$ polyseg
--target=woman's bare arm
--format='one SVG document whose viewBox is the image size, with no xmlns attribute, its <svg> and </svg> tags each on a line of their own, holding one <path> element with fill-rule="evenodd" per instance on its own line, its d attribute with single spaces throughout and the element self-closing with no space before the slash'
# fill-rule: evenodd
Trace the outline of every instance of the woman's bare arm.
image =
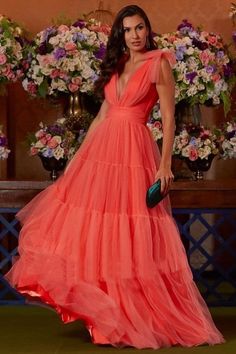
<svg viewBox="0 0 236 354">
<path fill-rule="evenodd" d="M 173 174 L 171 170 L 171 164 L 175 127 L 175 120 L 174 116 L 175 108 L 175 83 L 171 68 L 169 62 L 165 58 L 161 58 L 160 75 L 158 83 L 156 85 L 160 101 L 160 109 L 162 118 L 163 132 L 162 156 L 159 168 L 155 177 L 156 180 L 160 178 L 162 187 L 161 190 L 165 195 L 168 191 L 173 180 Z"/>
</svg>

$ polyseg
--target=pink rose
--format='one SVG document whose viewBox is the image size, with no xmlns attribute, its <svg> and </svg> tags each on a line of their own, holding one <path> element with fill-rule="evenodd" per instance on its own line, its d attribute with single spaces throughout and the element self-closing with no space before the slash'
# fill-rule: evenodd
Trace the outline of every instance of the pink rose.
<svg viewBox="0 0 236 354">
<path fill-rule="evenodd" d="M 38 154 L 38 149 L 34 147 L 31 147 L 30 150 L 30 155 L 32 155 L 33 156 Z"/>
<path fill-rule="evenodd" d="M 153 124 L 154 127 L 160 129 L 162 128 L 162 126 L 161 122 L 157 121 L 156 120 Z"/>
<path fill-rule="evenodd" d="M 68 26 L 64 25 L 60 25 L 58 28 L 58 32 L 61 33 L 65 32 L 69 30 Z"/>
<path fill-rule="evenodd" d="M 208 36 L 208 38 L 207 39 L 210 44 L 215 45 L 217 42 L 217 38 L 214 36 L 210 36 L 212 35 Z"/>
<path fill-rule="evenodd" d="M 42 143 L 40 144 L 46 145 L 47 144 L 47 140 L 45 136 L 41 138 L 38 140 Z"/>
<path fill-rule="evenodd" d="M 171 41 L 169 42 L 174 43 L 175 39 L 176 41 L 176 36 L 172 35 L 170 35 L 168 39 L 168 41 Z"/>
<path fill-rule="evenodd" d="M 4 55 L 6 54 L 0 54 L 0 65 L 2 65 L 6 63 L 7 59 L 8 58 Z"/>
<path fill-rule="evenodd" d="M 213 74 L 212 76 L 212 80 L 215 82 L 219 81 L 221 78 L 222 77 L 218 74 Z"/>
<path fill-rule="evenodd" d="M 80 77 L 73 77 L 71 81 L 72 83 L 78 85 L 79 86 L 81 84 L 82 80 Z"/>
<path fill-rule="evenodd" d="M 11 72 L 6 75 L 6 76 L 8 80 L 12 81 L 16 81 L 17 78 L 16 77 L 14 73 L 12 72 Z"/>
<path fill-rule="evenodd" d="M 196 149 L 192 148 L 191 148 L 189 152 L 189 158 L 191 161 L 195 161 L 198 157 L 198 153 Z"/>
<path fill-rule="evenodd" d="M 79 86 L 73 83 L 70 83 L 68 86 L 69 90 L 72 92 L 76 92 L 78 90 Z"/>
<path fill-rule="evenodd" d="M 35 133 L 35 137 L 40 139 L 45 136 L 45 132 L 41 129 Z"/>
<path fill-rule="evenodd" d="M 48 142 L 52 137 L 51 134 L 46 134 L 46 136 L 45 137 Z"/>
<path fill-rule="evenodd" d="M 53 69 L 50 75 L 51 78 L 53 79 L 59 77 L 60 72 L 61 71 L 57 69 Z"/>
<path fill-rule="evenodd" d="M 59 77 L 64 80 L 66 80 L 68 76 L 67 76 L 66 72 L 65 72 L 61 70 L 59 74 Z"/>
<path fill-rule="evenodd" d="M 27 87 L 27 91 L 30 91 L 28 92 L 34 95 L 35 93 L 36 95 L 37 89 L 36 83 L 35 85 L 33 82 L 29 82 L 31 83 L 28 83 Z"/>
<path fill-rule="evenodd" d="M 205 51 L 202 51 L 199 56 L 200 58 L 200 59 L 204 65 L 208 65 L 209 62 L 211 58 L 210 57 L 209 53 Z"/>
<path fill-rule="evenodd" d="M 50 54 L 48 54 L 44 56 L 39 59 L 39 60 L 42 65 L 46 65 L 51 64 L 55 61 L 52 55 Z"/>
<path fill-rule="evenodd" d="M 58 145 L 59 145 L 57 140 L 53 138 L 47 142 L 47 146 L 52 149 L 56 148 Z"/>
<path fill-rule="evenodd" d="M 76 44 L 73 42 L 68 42 L 64 45 L 66 46 L 64 47 L 66 51 L 71 51 L 76 49 Z"/>
</svg>

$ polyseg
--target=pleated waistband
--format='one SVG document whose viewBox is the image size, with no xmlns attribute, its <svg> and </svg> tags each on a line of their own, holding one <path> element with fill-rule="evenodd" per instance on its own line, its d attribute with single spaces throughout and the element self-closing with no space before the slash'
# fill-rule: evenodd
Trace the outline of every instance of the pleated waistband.
<svg viewBox="0 0 236 354">
<path fill-rule="evenodd" d="M 145 125 L 147 121 L 147 118 L 145 114 L 140 108 L 136 107 L 127 107 L 115 106 L 111 106 L 108 111 L 107 114 L 107 118 L 110 119 L 115 119 L 126 120 L 130 122 L 141 124 Z"/>
</svg>

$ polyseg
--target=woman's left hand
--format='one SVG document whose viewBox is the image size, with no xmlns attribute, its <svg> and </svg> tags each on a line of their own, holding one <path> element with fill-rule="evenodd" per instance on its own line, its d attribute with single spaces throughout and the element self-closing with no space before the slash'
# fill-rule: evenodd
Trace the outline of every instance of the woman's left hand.
<svg viewBox="0 0 236 354">
<path fill-rule="evenodd" d="M 174 178 L 174 176 L 170 168 L 164 167 L 165 168 L 160 167 L 155 176 L 155 180 L 156 182 L 159 178 L 161 181 L 161 194 L 165 196 L 169 191 L 169 190 Z"/>
</svg>

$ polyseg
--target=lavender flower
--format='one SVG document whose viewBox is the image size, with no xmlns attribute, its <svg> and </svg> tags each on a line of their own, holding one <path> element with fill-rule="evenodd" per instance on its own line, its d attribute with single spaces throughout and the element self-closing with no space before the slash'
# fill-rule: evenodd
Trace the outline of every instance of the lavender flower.
<svg viewBox="0 0 236 354">
<path fill-rule="evenodd" d="M 57 48 L 54 52 L 53 54 L 56 60 L 58 60 L 66 56 L 66 52 L 65 49 L 61 48 Z"/>
<path fill-rule="evenodd" d="M 54 27 L 50 27 L 46 29 L 43 34 L 43 42 L 48 42 L 49 38 L 53 36 L 55 33 L 56 35 L 56 29 Z"/>
<path fill-rule="evenodd" d="M 177 50 L 175 54 L 176 55 L 176 59 L 179 61 L 183 60 L 184 56 L 184 53 L 182 51 L 178 50 Z"/>
<path fill-rule="evenodd" d="M 224 51 L 220 50 L 216 53 L 216 57 L 219 58 L 223 58 L 225 54 Z"/>
<path fill-rule="evenodd" d="M 53 155 L 53 149 L 48 148 L 42 152 L 42 155 L 45 157 L 49 157 L 49 158 L 53 157 L 54 153 Z"/>
<path fill-rule="evenodd" d="M 210 74 L 211 73 L 217 72 L 216 71 L 216 66 L 214 65 L 209 65 L 207 66 L 206 67 L 206 72 Z"/>
<path fill-rule="evenodd" d="M 72 37 L 73 42 L 79 42 L 77 41 L 81 42 L 86 40 L 87 38 L 88 37 L 84 34 L 79 32 L 75 33 L 74 33 Z"/>
</svg>

